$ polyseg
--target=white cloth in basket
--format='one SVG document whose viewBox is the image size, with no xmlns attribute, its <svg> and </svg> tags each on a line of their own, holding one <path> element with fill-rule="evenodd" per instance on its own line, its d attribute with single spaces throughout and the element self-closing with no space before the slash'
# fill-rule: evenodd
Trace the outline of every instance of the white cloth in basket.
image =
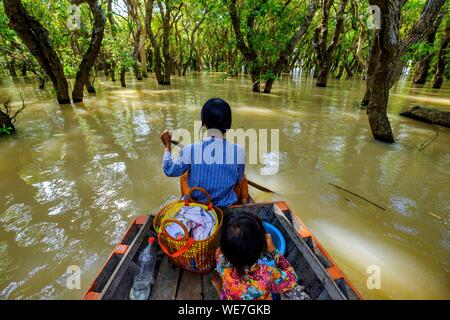
<svg viewBox="0 0 450 320">
<path fill-rule="evenodd" d="M 212 233 L 217 222 L 215 216 L 210 212 L 203 209 L 202 207 L 198 206 L 190 207 L 192 206 L 183 206 L 180 211 L 175 215 L 175 219 L 176 219 L 185 225 L 189 233 L 189 236 L 196 240 L 204 240 L 211 236 Z M 176 239 L 182 239 L 184 235 L 183 229 L 178 225 L 174 223 L 168 223 L 166 226 L 166 230 L 168 234 L 172 237 Z"/>
</svg>

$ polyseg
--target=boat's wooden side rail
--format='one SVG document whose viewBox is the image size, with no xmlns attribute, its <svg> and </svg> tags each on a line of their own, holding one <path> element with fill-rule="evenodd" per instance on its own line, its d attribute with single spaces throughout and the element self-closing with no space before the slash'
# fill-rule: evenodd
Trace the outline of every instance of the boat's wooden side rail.
<svg viewBox="0 0 450 320">
<path fill-rule="evenodd" d="M 116 280 L 120 277 L 122 280 L 123 276 L 122 273 L 129 269 L 129 264 L 131 268 L 138 266 L 134 263 L 131 263 L 134 255 L 141 248 L 143 243 L 145 244 L 144 238 L 150 236 L 150 232 L 153 219 L 153 216 L 138 216 L 133 222 L 133 223 L 126 232 L 122 239 L 113 251 L 89 288 L 84 298 L 86 300 L 95 300 L 106 299 L 118 288 L 119 284 Z M 125 266 L 126 264 L 127 268 L 121 268 L 121 266 Z"/>
<path fill-rule="evenodd" d="M 314 253 L 331 278 L 333 279 L 349 300 L 363 300 L 362 296 L 345 275 L 319 241 L 309 230 L 300 218 L 291 211 L 286 202 L 282 201 L 275 202 L 276 206 L 290 222 L 296 231 Z"/>
</svg>

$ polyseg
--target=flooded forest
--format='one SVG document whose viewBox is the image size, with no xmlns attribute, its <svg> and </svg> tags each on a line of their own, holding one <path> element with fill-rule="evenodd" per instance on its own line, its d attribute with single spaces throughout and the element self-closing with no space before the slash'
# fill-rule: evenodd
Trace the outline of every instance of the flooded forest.
<svg viewBox="0 0 450 320">
<path fill-rule="evenodd" d="M 220 97 L 230 104 L 233 114 L 232 128 L 279 130 L 279 150 L 258 155 L 259 163 L 248 163 L 244 169 L 248 179 L 275 192 L 271 193 L 250 185 L 249 192 L 255 203 L 285 201 L 323 246 L 364 299 L 450 299 L 450 9 L 450 2 L 441 0 L 141 0 L 1 0 L 0 5 L 0 300 L 21 299 L 81 299 L 135 217 L 154 214 L 165 203 L 179 197 L 179 180 L 165 177 L 161 164 L 163 157 L 160 135 L 165 128 L 184 128 L 195 135 L 194 122 L 199 120 L 201 107 L 209 98 Z M 68 267 L 77 266 L 81 271 L 80 287 L 67 287 Z M 261 169 L 277 162 L 278 173 L 262 176 Z M 371 282 L 373 270 L 381 272 L 380 282 Z"/>
</svg>

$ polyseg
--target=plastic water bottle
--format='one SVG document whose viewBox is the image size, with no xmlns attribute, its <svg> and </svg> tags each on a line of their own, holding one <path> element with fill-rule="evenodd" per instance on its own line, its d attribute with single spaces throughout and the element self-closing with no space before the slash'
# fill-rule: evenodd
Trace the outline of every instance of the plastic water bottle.
<svg viewBox="0 0 450 320">
<path fill-rule="evenodd" d="M 148 245 L 142 251 L 139 256 L 138 261 L 139 272 L 135 277 L 131 291 L 129 296 L 130 300 L 145 300 L 149 297 L 150 293 L 150 287 L 153 281 L 153 275 L 155 267 L 156 261 L 156 247 L 152 244 L 155 240 L 154 236 L 148 239 Z"/>
</svg>

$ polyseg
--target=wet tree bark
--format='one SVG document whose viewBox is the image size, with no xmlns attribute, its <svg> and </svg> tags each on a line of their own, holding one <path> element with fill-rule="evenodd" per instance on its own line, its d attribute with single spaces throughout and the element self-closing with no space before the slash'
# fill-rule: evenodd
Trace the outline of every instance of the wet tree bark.
<svg viewBox="0 0 450 320">
<path fill-rule="evenodd" d="M 124 67 L 122 67 L 120 73 L 120 79 L 121 85 L 122 87 L 126 87 L 126 77 L 125 79 L 126 72 L 126 68 Z"/>
<path fill-rule="evenodd" d="M 47 30 L 34 18 L 27 13 L 20 0 L 3 0 L 6 15 L 8 16 L 10 27 L 15 31 L 37 60 L 44 71 L 51 80 L 56 92 L 58 102 L 61 104 L 70 103 L 68 89 L 68 85 L 60 59 L 52 47 Z"/>
<path fill-rule="evenodd" d="M 408 110 L 400 113 L 400 115 L 420 121 L 444 126 L 450 129 L 450 112 L 446 111 L 442 111 L 434 109 L 430 109 L 419 106 L 414 106 Z"/>
<path fill-rule="evenodd" d="M 195 36 L 200 27 L 203 23 L 206 17 L 209 12 L 209 9 L 207 9 L 202 19 L 197 22 L 196 23 L 190 35 L 188 34 L 188 30 L 186 29 L 187 36 L 189 39 L 189 55 L 187 61 L 183 64 L 182 69 L 182 75 L 185 76 L 188 68 L 192 63 L 194 51 L 195 49 Z"/>
<path fill-rule="evenodd" d="M 76 79 L 72 95 L 73 102 L 81 102 L 83 99 L 83 88 L 89 80 L 89 74 L 91 69 L 94 64 L 100 50 L 101 44 L 103 39 L 106 20 L 104 13 L 101 7 L 97 2 L 97 0 L 78 0 L 73 2 L 79 4 L 87 2 L 94 17 L 94 23 L 89 47 L 82 60 L 76 75 Z"/>
<path fill-rule="evenodd" d="M 27 65 L 25 61 L 22 61 L 21 64 L 21 74 L 22 76 L 26 76 L 27 74 Z"/>
<path fill-rule="evenodd" d="M 432 50 L 427 50 L 422 59 L 417 63 L 413 81 L 416 84 L 425 84 L 427 79 L 430 66 L 432 58 L 433 58 L 433 54 Z M 426 38 L 426 42 L 428 46 L 433 46 L 439 26 L 441 23 L 444 13 L 442 10 L 434 22 L 432 29 Z"/>
<path fill-rule="evenodd" d="M 172 21 L 177 18 L 172 15 L 173 11 L 173 4 L 171 0 L 166 0 L 164 3 L 159 0 L 157 2 L 162 21 L 163 27 L 162 38 L 159 42 L 152 30 L 153 10 L 154 0 L 147 0 L 146 5 L 145 28 L 150 39 L 154 50 L 153 54 L 155 71 L 158 83 L 162 85 L 169 85 L 171 80 L 172 68 L 172 58 L 170 54 L 170 36 L 173 25 Z M 182 3 L 178 7 L 178 11 L 181 9 Z"/>
<path fill-rule="evenodd" d="M 363 49 L 366 42 L 367 36 L 367 27 L 365 22 L 361 19 L 359 3 L 358 1 L 351 1 L 354 12 L 353 16 L 357 21 L 360 30 L 358 40 L 355 56 L 357 60 L 359 70 L 364 70 L 367 66 L 368 64 L 366 60 L 363 55 Z"/>
<path fill-rule="evenodd" d="M 114 61 L 111 65 L 111 79 L 114 83 L 116 81 L 115 74 L 116 68 L 116 64 Z"/>
<path fill-rule="evenodd" d="M 444 78 L 444 71 L 448 62 L 448 54 L 445 54 L 448 50 L 450 42 L 450 17 L 446 23 L 446 27 L 443 35 L 442 36 L 440 48 L 438 56 L 438 60 L 436 70 L 433 81 L 433 88 L 440 89 L 442 86 Z"/>
<path fill-rule="evenodd" d="M 143 72 L 144 70 L 142 60 L 141 61 L 142 54 L 141 50 L 144 50 L 143 54 L 145 58 L 145 51 L 143 45 L 142 39 L 142 35 L 143 31 L 141 19 L 139 16 L 139 12 L 138 8 L 139 4 L 136 0 L 127 0 L 126 2 L 129 14 L 136 25 L 136 30 L 133 35 L 134 39 L 134 45 L 133 56 L 134 62 L 132 66 L 134 74 L 137 80 L 143 80 Z"/>
<path fill-rule="evenodd" d="M 363 106 L 367 106 L 369 103 L 373 79 L 374 74 L 378 66 L 378 62 L 380 58 L 380 51 L 379 40 L 378 42 L 375 38 L 370 52 L 368 64 L 366 83 L 366 91 L 361 103 Z"/>
<path fill-rule="evenodd" d="M 43 89 L 45 88 L 45 84 L 46 80 L 44 76 L 38 76 L 38 88 L 42 90 Z"/>
<path fill-rule="evenodd" d="M 88 92 L 88 93 L 95 94 L 96 92 L 95 88 L 91 80 L 89 78 L 86 83 L 86 88 Z"/>
<path fill-rule="evenodd" d="M 374 138 L 382 142 L 393 143 L 394 139 L 391 127 L 387 115 L 387 106 L 389 99 L 389 92 L 400 76 L 402 67 L 401 58 L 402 54 L 415 43 L 422 41 L 429 32 L 439 11 L 444 4 L 446 0 L 427 0 L 420 17 L 412 27 L 404 40 L 400 39 L 400 12 L 405 1 L 401 0 L 371 0 L 369 4 L 378 6 L 381 10 L 381 29 L 377 30 L 377 34 L 373 45 L 376 50 L 379 46 L 379 56 L 371 80 L 367 82 L 369 93 L 369 101 L 367 111 L 370 126 Z"/>
<path fill-rule="evenodd" d="M 328 47 L 328 25 L 330 17 L 330 12 L 332 5 L 333 7 L 334 0 L 324 0 L 322 3 L 322 17 L 320 25 L 314 30 L 314 39 L 313 44 L 317 54 L 317 61 L 318 73 L 316 85 L 320 87 L 327 87 L 328 76 L 331 67 L 333 54 L 335 50 L 339 45 L 344 26 L 344 16 L 345 8 L 349 0 L 341 0 L 338 8 L 336 12 L 336 24 L 333 36 L 330 44 Z"/>
</svg>

